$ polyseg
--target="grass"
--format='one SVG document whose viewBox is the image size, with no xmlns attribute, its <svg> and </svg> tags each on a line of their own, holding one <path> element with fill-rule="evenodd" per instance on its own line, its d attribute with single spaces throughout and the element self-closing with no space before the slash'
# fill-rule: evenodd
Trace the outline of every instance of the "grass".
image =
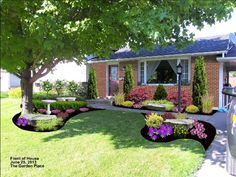
<svg viewBox="0 0 236 177">
<path fill-rule="evenodd" d="M 0 98 L 8 98 L 8 92 L 0 92 Z"/>
<path fill-rule="evenodd" d="M 141 136 L 140 131 L 145 123 L 142 115 L 137 113 L 114 111 L 96 111 L 81 114 L 70 119 L 62 129 L 54 132 L 30 132 L 21 130 L 14 125 L 11 120 L 14 114 L 20 111 L 19 106 L 19 100 L 6 98 L 2 100 L 1 112 L 1 176 L 7 177 L 30 176 L 56 177 L 60 176 L 67 177 L 75 176 L 82 177 L 128 177 L 133 176 L 144 177 L 148 176 L 175 177 L 187 177 L 192 176 L 202 164 L 205 154 L 204 149 L 200 143 L 196 141 L 184 139 L 179 140 L 169 143 L 153 143 L 146 140 Z M 10 157 L 39 157 L 38 164 L 43 164 L 45 168 L 10 168 Z"/>
</svg>

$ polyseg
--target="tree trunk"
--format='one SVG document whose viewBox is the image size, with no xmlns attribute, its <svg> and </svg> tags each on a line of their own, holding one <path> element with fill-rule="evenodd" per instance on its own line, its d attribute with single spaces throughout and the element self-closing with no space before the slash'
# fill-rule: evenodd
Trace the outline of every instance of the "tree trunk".
<svg viewBox="0 0 236 177">
<path fill-rule="evenodd" d="M 27 67 L 23 72 L 23 77 L 21 79 L 22 98 L 22 112 L 23 114 L 28 113 L 32 113 L 33 111 L 32 101 L 33 89 L 33 83 L 31 81 L 31 72 L 29 67 Z"/>
</svg>

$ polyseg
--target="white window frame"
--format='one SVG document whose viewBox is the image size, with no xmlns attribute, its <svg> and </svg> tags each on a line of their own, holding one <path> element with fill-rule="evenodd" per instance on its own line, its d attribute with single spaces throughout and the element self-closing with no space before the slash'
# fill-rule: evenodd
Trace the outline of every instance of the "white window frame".
<svg viewBox="0 0 236 177">
<path fill-rule="evenodd" d="M 140 68 L 141 62 L 144 62 L 144 83 L 139 83 L 142 85 L 153 86 L 163 85 L 166 86 L 173 86 L 177 85 L 177 83 L 169 84 L 162 83 L 158 83 L 154 84 L 155 83 L 149 84 L 147 84 L 147 74 L 146 76 L 147 72 L 146 73 L 147 69 L 147 61 L 164 60 L 188 60 L 188 79 L 191 83 L 191 58 L 190 56 L 186 56 L 184 57 L 174 57 L 166 58 L 168 57 L 158 58 L 151 58 L 147 59 L 139 60 L 138 65 L 138 81 L 140 82 L 141 80 Z"/>
</svg>

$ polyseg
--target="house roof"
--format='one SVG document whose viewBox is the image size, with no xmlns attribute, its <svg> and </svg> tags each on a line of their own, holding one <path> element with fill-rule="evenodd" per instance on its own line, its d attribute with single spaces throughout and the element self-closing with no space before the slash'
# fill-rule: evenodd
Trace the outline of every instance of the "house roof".
<svg viewBox="0 0 236 177">
<path fill-rule="evenodd" d="M 122 48 L 115 52 L 116 53 L 111 54 L 110 59 L 134 58 L 139 57 L 150 57 L 157 56 L 176 55 L 188 54 L 203 53 L 223 51 L 227 50 L 228 40 L 228 35 L 224 35 L 220 36 L 216 36 L 196 39 L 194 43 L 181 50 L 179 50 L 173 45 L 164 48 L 158 47 L 157 47 L 152 51 L 148 51 L 142 48 L 138 53 L 134 53 L 129 47 Z"/>
<path fill-rule="evenodd" d="M 159 57 L 163 56 L 184 55 L 196 55 L 213 54 L 217 54 L 226 53 L 225 57 L 236 57 L 236 46 L 232 44 L 233 46 L 228 52 L 227 49 L 229 42 L 229 35 L 220 35 L 218 36 L 214 36 L 195 39 L 195 41 L 184 49 L 179 50 L 173 45 L 165 47 L 157 47 L 152 51 L 145 50 L 144 48 L 140 49 L 137 53 L 134 52 L 127 46 L 118 50 L 112 54 L 111 54 L 109 59 L 111 60 L 122 59 L 132 59 L 136 58 L 136 59 L 144 57 Z M 86 59 L 88 60 L 97 61 L 97 60 L 101 61 L 101 59 L 90 57 L 92 58 Z"/>
<path fill-rule="evenodd" d="M 236 59 L 236 46 L 233 46 L 227 53 L 225 57 L 235 57 Z"/>
</svg>

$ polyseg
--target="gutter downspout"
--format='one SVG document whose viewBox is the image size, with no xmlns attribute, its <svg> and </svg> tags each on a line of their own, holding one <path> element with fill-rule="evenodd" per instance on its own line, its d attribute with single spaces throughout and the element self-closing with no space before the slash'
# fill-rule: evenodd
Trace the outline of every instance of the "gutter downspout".
<svg viewBox="0 0 236 177">
<path fill-rule="evenodd" d="M 221 108 L 224 106 L 223 103 L 223 95 L 222 93 L 224 81 L 223 74 L 224 76 L 224 63 L 222 61 L 218 61 L 220 62 L 219 65 L 219 103 L 218 107 Z M 223 59 L 225 57 L 225 53 L 223 51 L 222 56 Z"/>
</svg>

